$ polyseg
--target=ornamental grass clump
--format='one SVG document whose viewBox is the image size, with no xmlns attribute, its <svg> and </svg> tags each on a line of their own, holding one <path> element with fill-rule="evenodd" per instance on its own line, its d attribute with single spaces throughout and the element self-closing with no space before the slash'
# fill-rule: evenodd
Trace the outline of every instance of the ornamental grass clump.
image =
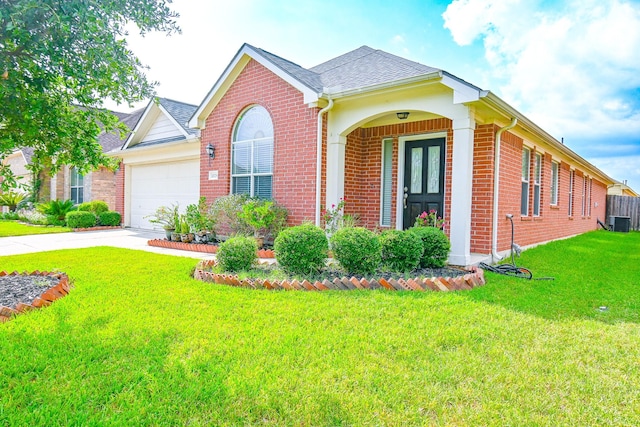
<svg viewBox="0 0 640 427">
<path fill-rule="evenodd" d="M 341 228 L 333 234 L 330 241 L 332 250 L 335 258 L 347 272 L 357 274 L 371 274 L 377 269 L 381 261 L 381 251 L 380 242 L 378 236 L 371 231 L 361 227 L 355 227 L 351 228 Z"/>
<path fill-rule="evenodd" d="M 404 231 L 396 230 L 387 230 L 381 234 L 380 238 L 382 263 L 384 267 L 392 271 L 403 272 L 414 270 L 419 265 L 421 257 L 424 251 L 422 240 L 415 234 Z"/>
<path fill-rule="evenodd" d="M 274 244 L 274 248 L 276 259 L 282 268 L 287 271 L 296 274 L 303 274 L 316 272 L 324 267 L 328 252 L 328 242 L 325 234 L 323 230 L 311 224 L 304 224 L 283 230 L 276 238 Z"/>
<path fill-rule="evenodd" d="M 447 236 L 439 229 L 435 227 L 413 227 L 406 231 L 417 236 L 421 239 L 424 250 L 420 259 L 420 266 L 424 268 L 438 268 L 446 265 L 450 248 L 450 242 Z"/>
<path fill-rule="evenodd" d="M 216 254 L 217 260 L 220 266 L 224 271 L 237 272 L 250 269 L 252 265 L 257 261 L 257 252 L 258 248 L 255 238 L 244 236 L 237 236 L 229 239 L 220 245 Z"/>
</svg>

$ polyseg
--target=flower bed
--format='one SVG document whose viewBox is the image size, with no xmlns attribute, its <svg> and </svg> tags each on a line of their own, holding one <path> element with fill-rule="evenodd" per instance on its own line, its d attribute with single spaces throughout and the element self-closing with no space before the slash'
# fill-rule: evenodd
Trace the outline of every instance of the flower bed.
<svg viewBox="0 0 640 427">
<path fill-rule="evenodd" d="M 198 262 L 193 275 L 196 280 L 252 289 L 321 291 L 329 290 L 384 289 L 394 291 L 443 291 L 468 290 L 486 284 L 483 270 L 476 267 L 471 267 L 466 274 L 456 277 L 442 277 L 398 279 L 380 277 L 371 279 L 351 277 L 334 278 L 333 280 L 313 281 L 315 282 L 292 280 L 240 279 L 237 275 L 227 274 L 219 274 L 208 271 L 217 262 L 213 260 L 205 260 Z"/>
<path fill-rule="evenodd" d="M 183 250 L 215 254 L 218 250 L 218 246 L 214 245 L 194 243 L 188 243 L 169 241 L 165 239 L 152 239 L 147 242 L 148 246 L 160 247 L 172 249 Z M 275 258 L 273 250 L 266 250 L 262 249 L 258 251 L 258 258 L 264 258 L 271 259 Z"/>
<path fill-rule="evenodd" d="M 50 305 L 54 301 L 67 295 L 70 290 L 70 285 L 68 276 L 64 273 L 46 272 L 35 271 L 31 273 L 24 273 L 0 271 L 0 282 L 4 285 L 15 287 L 19 286 L 19 295 L 3 295 L 2 302 L 4 303 L 0 304 L 0 323 L 8 321 L 13 316 L 34 309 Z"/>
</svg>

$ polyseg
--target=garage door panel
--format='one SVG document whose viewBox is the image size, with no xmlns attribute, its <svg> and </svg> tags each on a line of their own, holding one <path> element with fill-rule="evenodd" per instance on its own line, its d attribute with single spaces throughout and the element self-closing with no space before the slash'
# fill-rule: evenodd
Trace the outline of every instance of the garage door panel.
<svg viewBox="0 0 640 427">
<path fill-rule="evenodd" d="M 168 206 L 177 202 L 183 212 L 188 204 L 197 203 L 199 196 L 199 160 L 149 165 L 131 166 L 130 226 L 134 228 L 159 229 L 158 225 L 149 223 L 147 216 L 153 215 L 159 206 Z"/>
</svg>

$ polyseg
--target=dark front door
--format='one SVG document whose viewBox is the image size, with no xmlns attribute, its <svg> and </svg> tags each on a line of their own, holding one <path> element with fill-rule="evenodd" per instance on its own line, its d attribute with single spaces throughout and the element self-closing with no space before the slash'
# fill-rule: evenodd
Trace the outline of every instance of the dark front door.
<svg viewBox="0 0 640 427">
<path fill-rule="evenodd" d="M 404 174 L 404 199 L 403 203 L 404 209 L 403 228 L 406 229 L 414 225 L 416 217 L 426 211 L 435 210 L 438 216 L 443 216 L 445 158 L 444 147 L 445 138 L 419 140 L 406 142 L 405 147 Z"/>
</svg>

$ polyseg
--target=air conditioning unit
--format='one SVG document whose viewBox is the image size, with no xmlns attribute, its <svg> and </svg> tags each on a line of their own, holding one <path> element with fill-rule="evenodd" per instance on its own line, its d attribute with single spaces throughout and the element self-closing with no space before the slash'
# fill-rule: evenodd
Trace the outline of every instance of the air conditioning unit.
<svg viewBox="0 0 640 427">
<path fill-rule="evenodd" d="M 609 221 L 609 226 L 612 231 L 623 232 L 630 232 L 630 217 L 626 216 L 610 216 Z"/>
</svg>

